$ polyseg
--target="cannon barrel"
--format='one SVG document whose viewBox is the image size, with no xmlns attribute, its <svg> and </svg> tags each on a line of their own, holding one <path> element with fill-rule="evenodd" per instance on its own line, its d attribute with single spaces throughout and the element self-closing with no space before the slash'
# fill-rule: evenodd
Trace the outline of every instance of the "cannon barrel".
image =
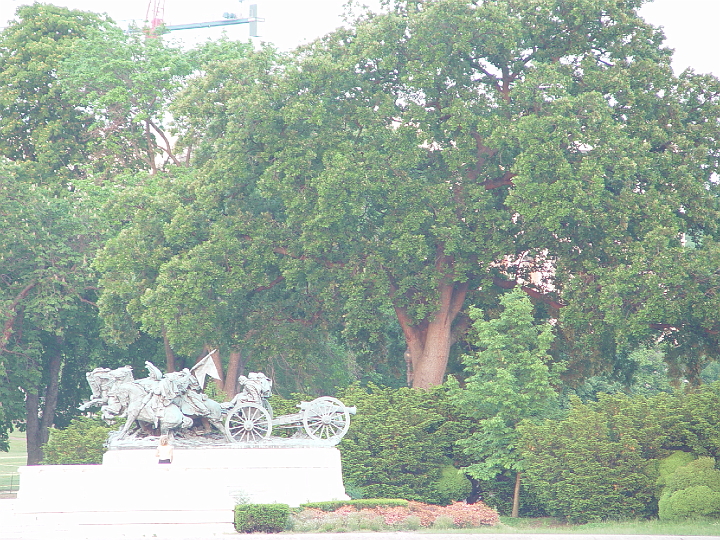
<svg viewBox="0 0 720 540">
<path fill-rule="evenodd" d="M 356 414 L 357 410 L 358 409 L 354 406 L 344 406 L 343 404 L 343 407 L 338 407 L 334 409 L 335 412 L 339 412 L 343 410 L 343 408 L 350 414 Z M 304 401 L 297 405 L 297 407 L 304 411 L 308 406 L 311 402 L 308 402 Z"/>
</svg>

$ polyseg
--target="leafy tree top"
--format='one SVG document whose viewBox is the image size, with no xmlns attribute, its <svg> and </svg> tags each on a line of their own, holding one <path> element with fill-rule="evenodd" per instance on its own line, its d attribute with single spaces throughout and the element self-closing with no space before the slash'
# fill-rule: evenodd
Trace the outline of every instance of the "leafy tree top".
<svg viewBox="0 0 720 540">
<path fill-rule="evenodd" d="M 235 74 L 216 72 L 196 83 L 211 96 L 203 106 L 188 110 L 187 123 L 211 128 L 202 144 L 202 166 L 193 202 L 176 214 L 172 227 L 201 240 L 193 254 L 233 253 L 234 266 L 221 274 L 209 291 L 253 291 L 273 284 L 303 295 L 314 305 L 310 319 L 341 320 L 346 339 L 373 340 L 383 332 L 386 320 L 377 313 L 394 313 L 405 335 L 410 381 L 424 388 L 442 383 L 451 345 L 467 328 L 466 301 L 492 310 L 502 289 L 519 286 L 559 319 L 557 354 L 574 359 L 579 374 L 601 372 L 617 351 L 664 332 L 678 351 L 694 351 L 685 372 L 691 376 L 703 354 L 717 354 L 716 297 L 720 252 L 715 242 L 718 221 L 717 188 L 720 83 L 715 78 L 687 72 L 673 77 L 662 33 L 636 15 L 641 2 L 533 0 L 436 1 L 391 3 L 386 13 L 369 15 L 283 58 L 262 51 L 237 62 Z M 170 323 L 191 316 L 185 308 L 163 312 L 162 321 Z M 173 290 L 155 289 L 152 304 L 169 306 Z M 168 268 L 192 263 L 184 251 Z M 682 244 L 687 233 L 698 241 L 692 249 Z M 215 212 L 205 221 L 196 219 L 200 210 Z"/>
<path fill-rule="evenodd" d="M 55 174 L 62 178 L 77 177 L 83 173 L 83 162 L 87 155 L 87 129 L 91 122 L 90 116 L 76 107 L 77 103 L 67 97 L 59 86 L 58 70 L 72 43 L 88 35 L 91 30 L 109 25 L 109 19 L 95 13 L 69 9 L 48 4 L 36 3 L 19 7 L 15 19 L 0 34 L 0 155 L 13 161 L 30 163 L 38 174 L 50 180 Z"/>
</svg>

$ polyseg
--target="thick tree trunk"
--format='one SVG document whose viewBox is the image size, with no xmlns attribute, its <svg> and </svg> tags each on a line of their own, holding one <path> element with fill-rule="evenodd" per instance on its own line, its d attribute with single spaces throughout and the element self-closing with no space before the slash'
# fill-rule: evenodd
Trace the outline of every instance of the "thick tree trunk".
<svg viewBox="0 0 720 540">
<path fill-rule="evenodd" d="M 408 361 L 408 380 L 414 388 L 428 389 L 442 384 L 447 366 L 452 340 L 452 330 L 453 322 L 462 308 L 467 293 L 468 283 L 449 282 L 440 285 L 440 298 L 439 309 L 432 316 L 425 320 L 415 324 L 408 317 L 404 309 L 396 307 L 396 313 L 404 333 L 407 346 L 406 357 Z"/>
<path fill-rule="evenodd" d="M 224 391 L 230 399 L 236 395 L 237 391 L 237 380 L 239 375 L 243 374 L 245 364 L 241 351 L 231 351 L 229 358 L 229 361 L 224 383 Z"/>
<path fill-rule="evenodd" d="M 26 392 L 26 398 L 25 402 L 26 410 L 26 430 L 27 452 L 27 465 L 37 465 L 41 463 L 43 457 L 41 449 L 42 444 L 40 435 L 39 404 L 39 397 L 37 392 Z"/>
<path fill-rule="evenodd" d="M 53 426 L 58 399 L 62 366 L 62 348 L 63 342 L 62 337 L 57 337 L 57 348 L 50 359 L 47 370 L 48 385 L 45 390 L 42 412 L 40 410 L 40 396 L 38 391 L 27 391 L 26 396 L 26 423 L 27 465 L 37 465 L 41 463 L 44 457 L 42 447 L 49 439 L 49 428 Z"/>
<path fill-rule="evenodd" d="M 166 372 L 168 373 L 177 372 L 176 357 L 174 352 L 168 340 L 165 328 L 163 328 L 162 334 L 163 338 L 165 354 L 166 358 Z"/>
</svg>

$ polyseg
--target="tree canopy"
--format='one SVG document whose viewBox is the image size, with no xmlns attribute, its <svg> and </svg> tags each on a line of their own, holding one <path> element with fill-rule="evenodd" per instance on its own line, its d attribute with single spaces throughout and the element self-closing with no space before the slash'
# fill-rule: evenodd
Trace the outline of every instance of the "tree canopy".
<svg viewBox="0 0 720 540">
<path fill-rule="evenodd" d="M 223 126 L 203 143 L 209 150 L 200 170 L 202 207 L 215 209 L 227 226 L 222 240 L 234 239 L 236 260 L 247 266 L 255 286 L 282 282 L 287 289 L 306 291 L 342 317 L 346 339 L 373 340 L 386 322 L 378 313 L 394 313 L 407 342 L 408 376 L 413 386 L 425 388 L 442 383 L 452 343 L 467 329 L 466 301 L 491 308 L 504 288 L 523 287 L 547 316 L 557 318 L 562 344 L 556 353 L 577 361 L 575 373 L 587 375 L 606 369 L 608 359 L 644 340 L 657 339 L 662 332 L 690 364 L 682 368 L 692 377 L 703 354 L 716 354 L 717 204 L 719 82 L 689 71 L 675 78 L 669 66 L 670 51 L 662 47 L 663 35 L 635 13 L 641 2 L 491 1 L 438 0 L 395 4 L 387 13 L 370 15 L 274 62 L 257 55 L 247 68 L 255 84 L 226 87 L 226 106 L 210 112 L 213 126 Z"/>
<path fill-rule="evenodd" d="M 405 367 L 408 384 L 425 389 L 442 384 L 455 342 L 472 353 L 470 304 L 489 321 L 498 318 L 503 291 L 519 289 L 532 299 L 537 322 L 552 322 L 555 339 L 549 354 L 568 365 L 564 378 L 579 379 L 637 364 L 629 355 L 638 345 L 663 343 L 674 375 L 696 382 L 705 363 L 720 356 L 717 293 L 720 288 L 718 229 L 720 81 L 689 70 L 675 77 L 662 33 L 636 15 L 642 0 L 433 0 L 397 1 L 288 54 L 222 39 L 185 52 L 161 40 L 124 33 L 104 16 L 41 4 L 20 7 L 17 20 L 0 33 L 0 162 L 2 335 L 0 431 L 21 418 L 19 400 L 26 400 L 28 421 L 52 421 L 51 405 L 65 375 L 81 373 L 82 362 L 65 362 L 98 336 L 101 321 L 106 341 L 124 345 L 150 337 L 163 344 L 171 370 L 175 351 L 192 358 L 206 348 L 221 348 L 229 381 L 252 362 L 294 374 L 298 391 L 325 372 L 356 379 L 360 370 L 389 372 Z M 32 429 L 41 443 L 44 426 Z"/>
<path fill-rule="evenodd" d="M 104 16 L 94 13 L 68 9 L 48 4 L 35 3 L 18 8 L 15 20 L 0 33 L 0 155 L 15 162 L 24 163 L 49 180 L 53 177 L 70 178 L 82 175 L 88 154 L 89 135 L 88 129 L 92 122 L 90 114 L 79 107 L 77 102 L 65 95 L 58 82 L 58 71 L 72 44 L 86 36 L 94 29 L 108 26 L 109 22 Z"/>
</svg>

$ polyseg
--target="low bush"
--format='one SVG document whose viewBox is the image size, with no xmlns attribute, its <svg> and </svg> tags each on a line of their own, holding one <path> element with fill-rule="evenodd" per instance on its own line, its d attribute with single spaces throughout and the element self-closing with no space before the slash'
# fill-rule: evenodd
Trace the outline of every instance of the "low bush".
<svg viewBox="0 0 720 540">
<path fill-rule="evenodd" d="M 105 449 L 104 445 L 107 439 L 110 428 L 99 420 L 87 417 L 79 417 L 72 420 L 66 429 L 50 428 L 50 435 L 48 443 L 43 446 L 44 459 L 42 463 L 52 465 L 79 464 L 101 464 Z"/>
<path fill-rule="evenodd" d="M 464 472 L 452 466 L 447 466 L 441 469 L 441 476 L 433 485 L 434 491 L 438 494 L 438 498 L 447 502 L 464 500 L 469 496 L 472 491 L 472 484 Z"/>
<path fill-rule="evenodd" d="M 665 491 L 670 493 L 692 487 L 699 486 L 707 486 L 713 491 L 720 492 L 720 471 L 715 468 L 715 460 L 711 457 L 700 457 L 682 466 L 677 468 L 667 479 L 665 483 Z"/>
<path fill-rule="evenodd" d="M 666 493 L 660 498 L 659 505 L 659 517 L 661 520 L 674 521 L 691 519 L 720 517 L 720 492 L 714 491 L 709 487 L 704 485 L 699 485 L 673 492 Z"/>
<path fill-rule="evenodd" d="M 454 528 L 454 521 L 452 517 L 445 515 L 439 515 L 433 523 L 432 528 L 437 529 L 445 529 Z"/>
<path fill-rule="evenodd" d="M 290 512 L 290 507 L 285 504 L 244 504 L 235 506 L 234 519 L 234 523 L 236 531 L 242 533 L 251 533 L 255 532 L 272 533 L 280 532 L 288 528 Z"/>
</svg>

